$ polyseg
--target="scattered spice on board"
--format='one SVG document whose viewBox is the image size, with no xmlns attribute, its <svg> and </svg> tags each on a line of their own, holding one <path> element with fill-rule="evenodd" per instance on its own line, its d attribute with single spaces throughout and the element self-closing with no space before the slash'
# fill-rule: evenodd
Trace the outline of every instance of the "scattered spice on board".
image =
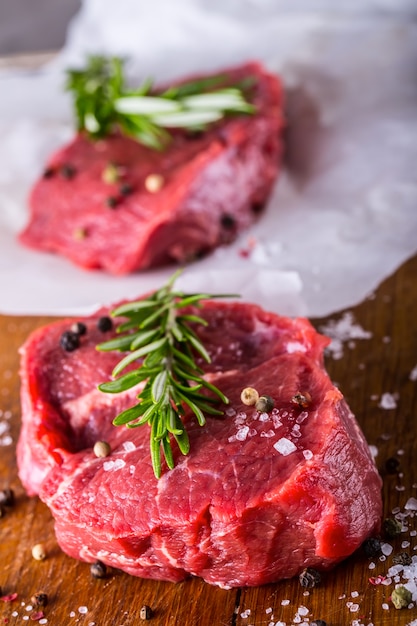
<svg viewBox="0 0 417 626">
<path fill-rule="evenodd" d="M 146 621 L 151 619 L 153 615 L 153 612 L 150 606 L 146 605 L 143 605 L 140 610 L 140 617 L 141 619 Z"/>
<path fill-rule="evenodd" d="M 326 351 L 336 360 L 342 359 L 344 352 L 344 345 L 347 341 L 350 348 L 355 346 L 352 340 L 357 339 L 363 340 L 372 338 L 372 332 L 364 330 L 360 325 L 355 322 L 353 313 L 348 311 L 344 313 L 342 317 L 337 320 L 329 320 L 326 324 L 321 326 L 319 330 L 331 339 L 331 343 L 327 346 Z"/>
</svg>

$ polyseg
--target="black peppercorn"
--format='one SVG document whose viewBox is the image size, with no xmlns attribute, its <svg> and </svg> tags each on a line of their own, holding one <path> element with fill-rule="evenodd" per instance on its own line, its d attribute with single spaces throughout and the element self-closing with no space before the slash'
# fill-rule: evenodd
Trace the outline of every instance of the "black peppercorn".
<svg viewBox="0 0 417 626">
<path fill-rule="evenodd" d="M 386 460 L 385 465 L 386 472 L 389 474 L 394 474 L 398 473 L 398 471 L 400 463 L 398 459 L 394 457 L 391 457 Z"/>
<path fill-rule="evenodd" d="M 133 191 L 133 186 L 127 183 L 125 183 L 121 185 L 120 186 L 119 190 L 121 195 L 126 196 L 130 195 Z"/>
<path fill-rule="evenodd" d="M 60 340 L 60 344 L 63 349 L 68 352 L 72 352 L 78 348 L 80 344 L 79 335 L 70 330 L 62 333 Z"/>
<path fill-rule="evenodd" d="M 48 179 L 53 177 L 55 173 L 55 170 L 51 167 L 49 167 L 45 169 L 42 176 L 44 177 L 42 178 Z"/>
<path fill-rule="evenodd" d="M 105 564 L 100 561 L 96 561 L 95 563 L 91 564 L 90 569 L 91 574 L 94 578 L 101 579 L 106 577 L 108 572 L 107 573 L 107 568 Z"/>
<path fill-rule="evenodd" d="M 264 209 L 265 203 L 261 202 L 256 202 L 251 205 L 251 208 L 254 215 L 259 215 L 262 211 Z"/>
<path fill-rule="evenodd" d="M 274 402 L 273 398 L 267 395 L 264 395 L 260 396 L 255 405 L 256 410 L 263 413 L 264 412 L 268 413 L 272 410 L 274 406 Z"/>
<path fill-rule="evenodd" d="M 392 562 L 395 566 L 397 564 L 406 566 L 411 565 L 412 561 L 412 557 L 406 552 L 402 552 L 393 556 L 392 561 Z"/>
<path fill-rule="evenodd" d="M 312 568 L 305 568 L 299 576 L 299 581 L 302 587 L 312 588 L 319 584 L 321 580 L 320 573 L 316 570 Z"/>
<path fill-rule="evenodd" d="M 60 173 L 62 177 L 69 180 L 73 178 L 75 176 L 76 172 L 76 171 L 75 167 L 69 164 L 63 164 L 60 169 Z"/>
<path fill-rule="evenodd" d="M 140 618 L 143 620 L 148 620 L 152 618 L 152 613 L 153 615 L 152 609 L 147 605 L 143 605 L 140 610 Z"/>
<path fill-rule="evenodd" d="M 15 502 L 15 496 L 13 490 L 9 488 L 7 488 L 0 491 L 0 505 L 7 506 L 13 506 Z"/>
<path fill-rule="evenodd" d="M 381 541 L 377 538 L 372 538 L 372 537 L 365 540 L 362 545 L 362 549 L 367 557 L 378 557 L 381 553 Z"/>
<path fill-rule="evenodd" d="M 110 317 L 106 316 L 103 316 L 98 319 L 97 324 L 97 328 L 102 332 L 106 332 L 110 331 L 113 327 L 113 323 Z"/>
<path fill-rule="evenodd" d="M 116 207 L 118 203 L 118 199 L 114 196 L 108 196 L 105 200 L 105 204 L 110 208 L 114 208 Z"/>
<path fill-rule="evenodd" d="M 397 520 L 393 518 L 386 518 L 383 523 L 383 529 L 384 533 L 387 537 L 391 539 L 397 536 L 401 533 L 402 529 L 402 523 Z"/>
<path fill-rule="evenodd" d="M 221 217 L 220 222 L 222 227 L 227 230 L 231 230 L 235 228 L 236 226 L 236 221 L 234 217 L 232 215 L 228 214 L 223 214 Z"/>
<path fill-rule="evenodd" d="M 86 335 L 87 329 L 86 325 L 82 322 L 75 322 L 71 327 L 71 331 L 76 334 L 80 336 Z"/>
<path fill-rule="evenodd" d="M 31 598 L 31 600 L 32 604 L 38 607 L 45 607 L 48 603 L 48 597 L 46 593 L 42 591 L 35 593 Z"/>
</svg>

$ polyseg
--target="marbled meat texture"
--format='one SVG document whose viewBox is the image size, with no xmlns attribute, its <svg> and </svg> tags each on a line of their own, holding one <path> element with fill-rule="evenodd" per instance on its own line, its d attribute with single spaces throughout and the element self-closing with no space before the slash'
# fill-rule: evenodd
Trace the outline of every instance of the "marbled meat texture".
<svg viewBox="0 0 417 626">
<path fill-rule="evenodd" d="M 99 353 L 94 346 L 114 334 L 97 330 L 97 316 L 86 319 L 87 333 L 81 337 L 81 346 L 73 352 L 66 352 L 59 346 L 62 332 L 69 329 L 73 320 L 60 321 L 33 332 L 21 350 L 21 376 L 22 426 L 18 449 L 19 475 L 29 495 L 38 494 L 49 507 L 55 519 L 56 536 L 64 552 L 89 563 L 98 560 L 136 576 L 179 581 L 192 574 L 220 587 L 253 586 L 294 576 L 307 566 L 326 570 L 355 551 L 365 539 L 379 529 L 381 513 L 381 482 L 363 435 L 341 392 L 332 384 L 323 366 L 322 355 L 327 340 L 316 332 L 307 320 L 282 318 L 251 304 L 208 302 L 201 311 L 209 326 L 197 329 L 213 360 L 205 368 L 206 375 L 231 399 L 222 418 L 207 417 L 206 427 L 199 427 L 192 416 L 185 417 L 192 447 L 188 457 L 181 456 L 175 446 L 176 468 L 168 472 L 165 467 L 159 482 L 154 476 L 150 460 L 148 425 L 133 429 L 112 426 L 112 418 L 132 401 L 133 390 L 117 395 L 99 392 L 96 385 L 108 379 L 121 353 Z M 239 394 L 248 385 L 274 398 L 275 408 L 263 414 L 242 404 Z M 107 458 L 97 458 L 92 451 L 95 441 L 107 440 L 113 450 Z M 299 392 L 311 394 L 309 407 L 295 405 L 291 398 Z"/>
<path fill-rule="evenodd" d="M 232 85 L 248 77 L 254 80 L 250 99 L 256 107 L 255 115 L 231 115 L 211 126 L 206 132 L 198 133 L 176 130 L 172 141 L 165 151 L 152 150 L 125 136 L 115 134 L 96 142 L 81 134 L 51 157 L 43 175 L 35 185 L 30 196 L 30 219 L 19 237 L 20 242 L 32 248 L 63 255 L 79 266 L 89 269 L 99 268 L 116 275 L 175 262 L 183 263 L 200 257 L 220 245 L 229 243 L 254 222 L 268 198 L 279 171 L 282 149 L 283 107 L 282 88 L 278 78 L 255 62 L 223 72 Z M 109 163 L 118 165 L 119 180 L 113 183 L 106 182 L 104 173 Z M 148 190 L 146 180 L 149 175 L 162 176 L 163 183 L 159 190 Z"/>
</svg>

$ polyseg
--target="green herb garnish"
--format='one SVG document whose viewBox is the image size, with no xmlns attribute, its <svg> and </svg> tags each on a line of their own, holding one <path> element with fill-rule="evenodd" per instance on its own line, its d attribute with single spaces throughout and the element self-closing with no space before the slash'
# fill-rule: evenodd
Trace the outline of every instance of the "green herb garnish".
<svg viewBox="0 0 417 626">
<path fill-rule="evenodd" d="M 182 454 L 186 455 L 189 451 L 189 439 L 182 420 L 186 410 L 191 410 L 202 427 L 205 423 L 205 414 L 222 415 L 222 411 L 214 406 L 218 402 L 228 403 L 226 396 L 217 388 L 203 378 L 204 371 L 195 363 L 197 355 L 209 364 L 210 357 L 197 335 L 189 324 L 207 325 L 206 320 L 199 316 L 183 310 L 190 306 L 201 307 L 202 300 L 223 297 L 227 295 L 187 294 L 172 289 L 179 272 L 176 272 L 164 286 L 145 299 L 121 305 L 112 312 L 112 316 L 123 316 L 128 319 L 117 327 L 117 332 L 120 336 L 98 345 L 97 349 L 104 351 L 130 351 L 113 370 L 112 376 L 116 379 L 99 385 L 101 392 L 119 393 L 145 381 L 145 385 L 137 396 L 138 403 L 119 414 L 113 421 L 114 425 L 125 425 L 130 428 L 148 423 L 150 427 L 150 453 L 155 476 L 159 478 L 161 474 L 161 450 L 170 469 L 174 467 L 171 436 L 175 439 Z M 122 370 L 141 359 L 140 366 L 121 375 Z"/>
<path fill-rule="evenodd" d="M 190 82 L 170 88 L 158 94 L 152 91 L 153 85 L 152 81 L 146 80 L 136 89 L 128 89 L 125 85 L 122 59 L 115 57 L 92 56 L 88 60 L 86 68 L 81 70 L 68 69 L 66 89 L 73 93 L 78 129 L 85 131 L 93 138 L 104 137 L 117 128 L 146 146 L 156 149 L 162 149 L 171 138 L 167 128 L 187 128 L 193 130 L 204 130 L 208 124 L 219 120 L 227 114 L 235 113 L 252 114 L 256 108 L 246 101 L 242 91 L 247 85 L 242 81 L 241 85 L 222 88 L 214 88 L 225 82 L 225 76 L 211 77 Z"/>
</svg>

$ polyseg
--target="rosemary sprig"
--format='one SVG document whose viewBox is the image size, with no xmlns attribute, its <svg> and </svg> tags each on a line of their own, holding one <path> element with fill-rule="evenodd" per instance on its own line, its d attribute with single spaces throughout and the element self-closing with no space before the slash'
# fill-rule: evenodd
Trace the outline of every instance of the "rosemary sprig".
<svg viewBox="0 0 417 626">
<path fill-rule="evenodd" d="M 163 149 L 170 140 L 169 128 L 187 128 L 193 130 L 204 130 L 208 124 L 219 120 L 227 114 L 252 114 L 256 108 L 246 100 L 242 90 L 248 87 L 247 82 L 232 87 L 218 88 L 225 80 L 226 76 L 217 76 L 193 81 L 177 86 L 172 87 L 158 94 L 153 91 L 153 84 L 151 80 L 146 80 L 136 89 L 128 89 L 125 85 L 123 66 L 123 60 L 117 57 L 108 58 L 100 56 L 91 56 L 84 70 L 68 69 L 66 87 L 73 95 L 75 111 L 78 129 L 85 131 L 93 138 L 104 137 L 116 128 L 147 146 L 156 149 Z"/>
<path fill-rule="evenodd" d="M 150 427 L 150 454 L 155 475 L 158 479 L 161 474 L 161 450 L 170 469 L 175 466 L 171 444 L 173 436 L 182 454 L 187 455 L 190 445 L 182 419 L 188 409 L 192 411 L 202 427 L 205 423 L 205 414 L 221 415 L 222 411 L 214 406 L 219 402 L 228 403 L 226 396 L 216 387 L 203 378 L 204 371 L 196 364 L 196 355 L 209 363 L 211 358 L 190 324 L 208 325 L 204 318 L 183 310 L 192 305 L 200 308 L 202 300 L 227 296 L 204 294 L 188 294 L 172 289 L 179 272 L 176 272 L 165 285 L 145 299 L 121 305 L 112 312 L 112 316 L 122 316 L 127 319 L 117 327 L 118 337 L 98 345 L 97 349 L 105 351 L 115 350 L 130 352 L 117 364 L 112 373 L 114 380 L 100 384 L 99 389 L 104 392 L 117 393 L 127 390 L 140 383 L 145 383 L 137 397 L 138 403 L 119 414 L 113 421 L 114 425 L 125 425 L 131 429 L 148 423 Z M 135 368 L 121 374 L 124 369 L 136 363 Z"/>
</svg>

